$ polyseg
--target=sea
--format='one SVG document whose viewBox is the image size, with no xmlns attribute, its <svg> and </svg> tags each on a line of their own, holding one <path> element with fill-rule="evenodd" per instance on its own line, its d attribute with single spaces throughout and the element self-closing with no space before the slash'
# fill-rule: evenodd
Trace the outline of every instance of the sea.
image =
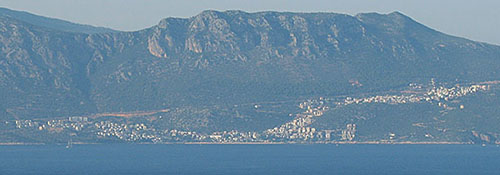
<svg viewBox="0 0 500 175">
<path fill-rule="evenodd" d="M 7 175 L 27 174 L 32 175 L 56 175 L 101 174 L 105 175 L 114 174 L 177 174 L 181 175 L 200 174 L 206 175 L 213 174 L 229 175 L 242 174 L 248 175 L 265 174 L 277 175 L 310 174 L 382 174 L 386 175 L 399 174 L 454 174 L 492 174 L 496 175 L 500 174 L 500 147 L 492 145 L 349 145 L 312 144 L 308 145 L 292 144 L 264 145 L 231 145 L 223 144 L 219 145 L 207 144 L 192 145 L 172 144 L 163 145 L 145 144 L 98 144 L 96 145 L 74 145 L 69 149 L 62 145 L 40 145 L 0 146 L 0 175 Z"/>
</svg>

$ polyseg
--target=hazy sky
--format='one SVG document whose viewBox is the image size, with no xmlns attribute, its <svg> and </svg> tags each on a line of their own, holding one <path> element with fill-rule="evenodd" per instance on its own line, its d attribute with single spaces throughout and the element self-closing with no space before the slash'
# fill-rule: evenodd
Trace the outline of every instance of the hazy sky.
<svg viewBox="0 0 500 175">
<path fill-rule="evenodd" d="M 145 28 L 156 24 L 160 19 L 168 17 L 189 17 L 208 9 L 220 10 L 237 9 L 251 12 L 262 11 L 323 12 L 332 12 L 354 14 L 365 12 L 373 12 L 386 13 L 394 11 L 399 11 L 430 27 L 449 34 L 465 37 L 471 39 L 500 45 L 500 35 L 498 31 L 500 27 L 500 0 L 0 0 L 0 6 L 17 10 L 26 11 L 44 16 L 53 17 L 79 23 L 108 27 L 120 30 L 131 31 Z"/>
</svg>

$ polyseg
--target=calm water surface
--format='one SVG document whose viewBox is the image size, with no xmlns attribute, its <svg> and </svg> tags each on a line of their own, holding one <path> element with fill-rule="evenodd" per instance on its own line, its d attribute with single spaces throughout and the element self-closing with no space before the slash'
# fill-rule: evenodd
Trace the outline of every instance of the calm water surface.
<svg viewBox="0 0 500 175">
<path fill-rule="evenodd" d="M 459 145 L 319 145 L 143 145 L 112 144 L 108 145 L 75 145 L 70 150 L 62 146 L 0 146 L 0 174 L 125 174 L 278 174 L 411 174 L 500 174 L 500 147 L 495 146 Z"/>
</svg>

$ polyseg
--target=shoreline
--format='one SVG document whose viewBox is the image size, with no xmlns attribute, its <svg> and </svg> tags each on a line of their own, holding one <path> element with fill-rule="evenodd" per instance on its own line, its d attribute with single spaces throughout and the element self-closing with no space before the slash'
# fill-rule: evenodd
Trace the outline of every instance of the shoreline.
<svg viewBox="0 0 500 175">
<path fill-rule="evenodd" d="M 313 142 L 309 143 L 293 142 L 183 142 L 175 143 L 177 142 L 154 143 L 101 143 L 79 142 L 75 142 L 71 144 L 75 145 L 95 145 L 114 144 L 147 145 L 483 145 L 470 142 L 390 142 L 368 141 L 365 142 Z M 66 145 L 63 143 L 33 143 L 11 142 L 0 142 L 0 146 L 19 146 L 42 145 Z M 488 144 L 486 145 L 498 145 L 500 144 Z"/>
</svg>

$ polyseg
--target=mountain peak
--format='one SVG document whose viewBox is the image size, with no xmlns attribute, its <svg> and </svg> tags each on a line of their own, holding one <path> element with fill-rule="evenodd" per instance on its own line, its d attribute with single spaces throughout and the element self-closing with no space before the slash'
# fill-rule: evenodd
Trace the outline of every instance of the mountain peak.
<svg viewBox="0 0 500 175">
<path fill-rule="evenodd" d="M 407 15 L 404 15 L 402 12 L 398 11 L 394 11 L 390 13 L 387 15 L 399 16 L 403 16 L 407 17 Z"/>
<path fill-rule="evenodd" d="M 416 23 L 419 23 L 417 22 L 408 16 L 398 11 L 395 11 L 386 15 L 390 18 L 391 18 L 396 21 L 402 21 Z"/>
<path fill-rule="evenodd" d="M 195 17 L 202 16 L 214 16 L 222 12 L 214 10 L 205 10 L 203 11 L 197 15 L 193 16 Z"/>
<path fill-rule="evenodd" d="M 359 20 L 368 25 L 372 26 L 376 28 L 380 31 L 383 31 L 394 34 L 401 34 L 411 32 L 420 31 L 425 32 L 429 34 L 433 33 L 436 34 L 435 30 L 431 29 L 398 11 L 397 11 L 386 14 L 374 13 L 361 13 L 354 16 Z"/>
<path fill-rule="evenodd" d="M 378 20 L 384 19 L 384 18 L 392 20 L 403 20 L 414 21 L 413 19 L 399 11 L 395 11 L 387 14 L 383 14 L 375 12 L 363 13 L 359 13 L 354 16 L 361 20 L 362 20 L 366 18 L 375 18 Z"/>
<path fill-rule="evenodd" d="M 198 14 L 189 18 L 173 18 L 171 17 L 162 19 L 157 26 L 163 29 L 170 25 L 182 23 L 186 21 L 194 21 L 198 23 L 202 23 L 202 21 L 210 21 L 212 20 L 221 18 L 221 17 L 226 15 L 233 16 L 233 15 L 247 13 L 239 10 L 237 10 L 219 11 L 215 10 L 204 10 Z"/>
</svg>

